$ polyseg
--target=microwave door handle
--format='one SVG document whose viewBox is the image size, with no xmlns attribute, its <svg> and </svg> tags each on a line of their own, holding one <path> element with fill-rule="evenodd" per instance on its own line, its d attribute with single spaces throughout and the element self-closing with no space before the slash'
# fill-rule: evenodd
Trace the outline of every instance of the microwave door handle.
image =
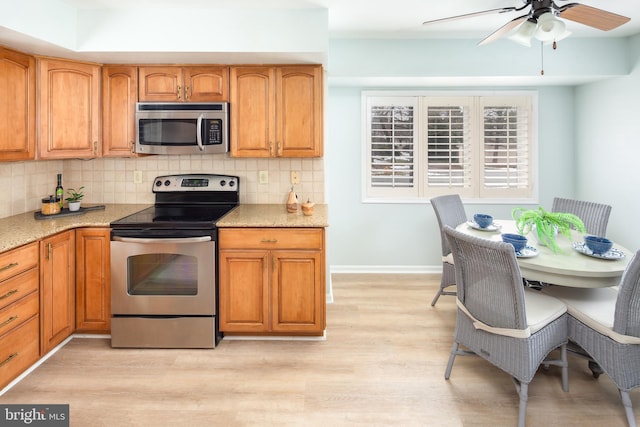
<svg viewBox="0 0 640 427">
<path fill-rule="evenodd" d="M 187 243 L 206 242 L 212 240 L 211 236 L 190 237 L 186 238 L 139 238 L 127 237 L 113 236 L 111 240 L 130 243 Z"/>
<path fill-rule="evenodd" d="M 204 148 L 202 140 L 202 122 L 204 118 L 204 113 L 202 113 L 198 116 L 197 123 L 197 139 L 196 137 L 198 148 L 199 146 L 200 151 L 204 151 Z"/>
</svg>

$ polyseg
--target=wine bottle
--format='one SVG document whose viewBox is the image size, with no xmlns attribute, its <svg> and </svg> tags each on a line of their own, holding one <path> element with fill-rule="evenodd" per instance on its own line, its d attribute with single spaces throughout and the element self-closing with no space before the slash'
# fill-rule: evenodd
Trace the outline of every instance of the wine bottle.
<svg viewBox="0 0 640 427">
<path fill-rule="evenodd" d="M 61 209 L 63 206 L 64 201 L 63 196 L 62 175 L 63 174 L 57 174 L 57 186 L 55 192 L 56 199 Z"/>
</svg>

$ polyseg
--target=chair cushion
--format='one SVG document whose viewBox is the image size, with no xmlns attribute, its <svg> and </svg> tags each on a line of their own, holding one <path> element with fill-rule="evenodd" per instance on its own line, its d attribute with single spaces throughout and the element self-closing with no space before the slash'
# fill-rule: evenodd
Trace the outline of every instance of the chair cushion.
<svg viewBox="0 0 640 427">
<path fill-rule="evenodd" d="M 555 297 L 563 301 L 567 306 L 567 310 L 569 314 L 592 329 L 622 344 L 640 344 L 640 338 L 631 336 L 623 335 L 613 331 L 615 309 L 618 292 L 616 288 L 576 288 L 553 285 L 544 288 L 542 292 Z"/>
<path fill-rule="evenodd" d="M 524 290 L 527 324 L 533 334 L 562 315 L 567 312 L 567 306 L 561 300 L 542 294 L 538 291 L 529 289 Z"/>
<path fill-rule="evenodd" d="M 524 293 L 525 301 L 527 328 L 523 329 L 499 328 L 488 325 L 474 318 L 457 298 L 457 305 L 468 317 L 472 319 L 474 327 L 490 333 L 517 338 L 527 338 L 541 329 L 567 312 L 567 307 L 563 302 L 556 298 L 545 295 L 533 290 L 525 289 Z"/>
</svg>

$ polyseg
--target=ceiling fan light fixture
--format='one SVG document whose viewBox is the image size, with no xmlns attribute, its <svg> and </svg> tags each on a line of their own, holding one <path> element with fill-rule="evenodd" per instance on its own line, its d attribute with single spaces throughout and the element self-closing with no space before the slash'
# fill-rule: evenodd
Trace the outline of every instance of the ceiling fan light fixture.
<svg viewBox="0 0 640 427">
<path fill-rule="evenodd" d="M 536 30 L 537 26 L 535 21 L 527 20 L 523 23 L 522 23 L 518 29 L 513 35 L 509 36 L 509 39 L 519 44 L 524 46 L 531 47 L 531 40 Z"/>
<path fill-rule="evenodd" d="M 543 42 L 552 42 L 559 39 L 566 31 L 566 27 L 565 23 L 555 17 L 550 11 L 541 15 L 538 19 L 537 24 L 537 28 L 534 34 L 535 38 Z"/>
</svg>

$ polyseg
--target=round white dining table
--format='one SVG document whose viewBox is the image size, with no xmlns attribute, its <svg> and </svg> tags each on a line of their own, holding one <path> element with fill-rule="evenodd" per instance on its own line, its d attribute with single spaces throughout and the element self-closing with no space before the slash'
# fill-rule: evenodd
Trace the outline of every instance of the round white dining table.
<svg viewBox="0 0 640 427">
<path fill-rule="evenodd" d="M 527 246 L 535 247 L 539 253 L 535 256 L 518 258 L 522 277 L 529 280 L 570 287 L 593 288 L 615 286 L 619 284 L 622 275 L 633 253 L 627 249 L 615 243 L 613 247 L 624 253 L 625 256 L 619 259 L 602 259 L 586 255 L 573 248 L 573 242 L 583 242 L 583 234 L 573 231 L 571 240 L 564 236 L 559 234 L 556 240 L 560 250 L 556 253 L 545 246 L 539 244 L 532 232 L 527 235 Z M 467 234 L 482 238 L 498 241 L 502 240 L 502 233 L 517 233 L 514 220 L 495 220 L 494 223 L 501 229 L 492 231 L 477 230 L 465 222 L 455 228 Z"/>
</svg>

